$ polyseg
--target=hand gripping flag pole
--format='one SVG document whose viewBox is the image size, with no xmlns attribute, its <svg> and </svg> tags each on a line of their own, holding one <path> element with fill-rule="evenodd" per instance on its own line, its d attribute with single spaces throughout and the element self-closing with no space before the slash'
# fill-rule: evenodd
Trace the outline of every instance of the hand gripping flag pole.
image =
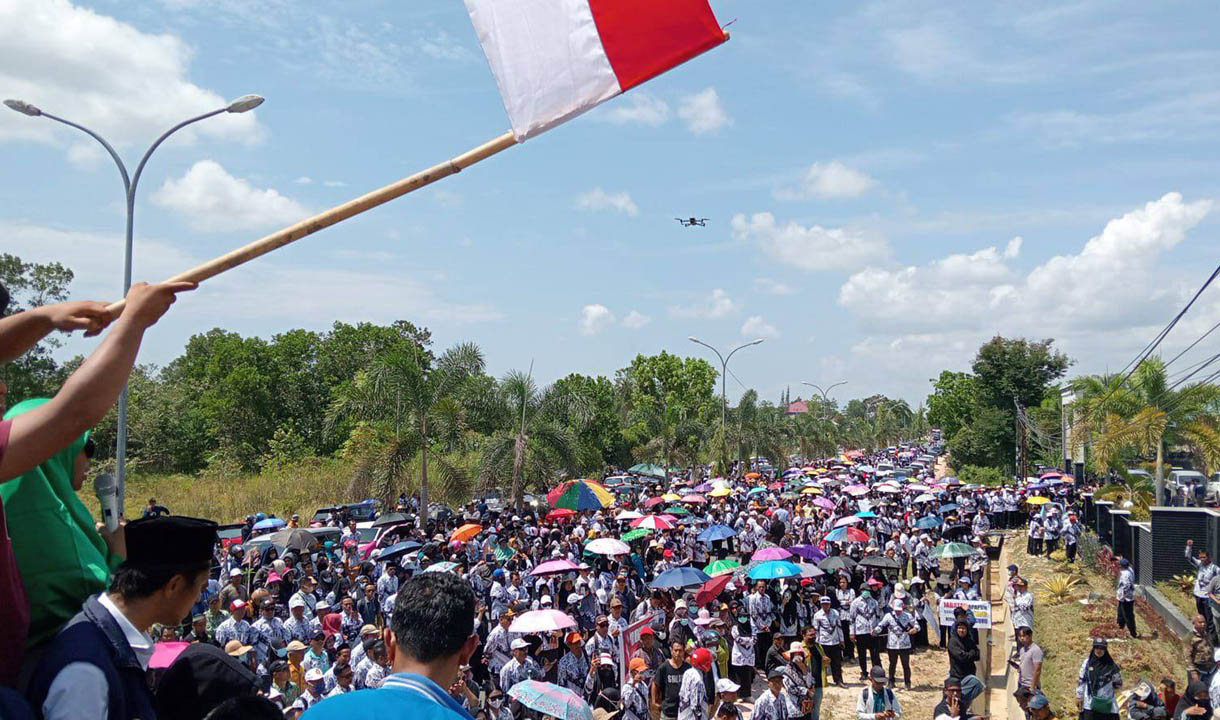
<svg viewBox="0 0 1220 720">
<path fill-rule="evenodd" d="M 706 0 L 464 0 L 498 86 L 513 130 L 440 164 L 301 221 L 168 279 L 172 281 L 203 281 L 337 223 L 451 175 L 572 118 L 728 40 L 728 35 L 718 24 Z M 122 311 L 126 301 L 121 300 L 107 307 L 116 314 Z"/>
</svg>

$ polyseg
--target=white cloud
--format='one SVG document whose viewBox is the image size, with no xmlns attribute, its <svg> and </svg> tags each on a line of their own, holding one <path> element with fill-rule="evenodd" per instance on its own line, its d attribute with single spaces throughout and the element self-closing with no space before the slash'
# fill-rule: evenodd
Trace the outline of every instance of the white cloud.
<svg viewBox="0 0 1220 720">
<path fill-rule="evenodd" d="M 453 191 L 442 189 L 436 189 L 433 194 L 434 201 L 443 207 L 453 209 L 461 206 L 464 200 L 463 196 L 459 193 Z"/>
<path fill-rule="evenodd" d="M 339 187 L 345 187 L 347 182 L 336 180 L 327 180 L 322 183 L 325 187 L 330 187 L 334 188 Z"/>
<path fill-rule="evenodd" d="M 308 176 L 301 176 L 292 181 L 296 184 L 300 184 L 305 185 L 312 184 L 313 180 Z"/>
<path fill-rule="evenodd" d="M 741 336 L 747 338 L 765 338 L 769 339 L 779 337 L 779 332 L 774 325 L 766 322 L 762 316 L 750 316 L 744 323 L 741 328 Z"/>
<path fill-rule="evenodd" d="M 212 160 L 196 162 L 181 179 L 169 179 L 151 196 L 154 202 L 184 215 L 193 228 L 202 231 L 225 231 L 284 226 L 300 221 L 310 214 L 306 208 L 271 188 L 261 189 L 253 187 L 247 180 L 230 175 L 220 164 Z"/>
<path fill-rule="evenodd" d="M 595 116 L 605 122 L 618 125 L 637 125 L 657 127 L 667 122 L 670 115 L 670 107 L 664 100 L 637 89 L 629 93 L 626 97 L 617 99 L 603 107 Z"/>
<path fill-rule="evenodd" d="M 914 334 L 965 331 L 981 334 L 998 331 L 1074 337 L 1121 332 L 1161 324 L 1189 294 L 1195 278 L 1168 279 L 1157 266 L 1160 257 L 1183 241 L 1187 234 L 1211 211 L 1213 200 L 1183 201 L 1181 194 L 1172 192 L 1108 222 L 1100 234 L 1089 239 L 1078 253 L 1053 257 L 1022 276 L 1008 264 L 1020 254 L 1022 239 L 1015 236 L 1002 251 L 994 246 L 971 254 L 953 254 L 922 265 L 893 270 L 869 268 L 852 275 L 840 289 L 839 301 L 872 330 L 906 337 Z"/>
<path fill-rule="evenodd" d="M 577 207 L 586 210 L 594 210 L 613 209 L 633 217 L 638 215 L 639 208 L 627 192 L 608 193 L 599 186 L 581 195 L 577 198 Z"/>
<path fill-rule="evenodd" d="M 143 145 L 183 119 L 225 106 L 231 99 L 189 81 L 191 49 L 174 34 L 147 34 L 124 22 L 63 0 L 8 0 L 0 4 L 0 84 L 5 97 L 21 99 L 93 129 L 117 146 Z M 0 114 L 0 140 L 30 140 L 68 146 L 74 160 L 89 160 L 102 157 L 96 142 L 82 133 L 46 119 L 23 116 L 5 108 Z M 175 133 L 174 144 L 190 144 L 200 135 L 252 143 L 262 140 L 264 130 L 253 111 L 240 114 L 223 113 Z"/>
<path fill-rule="evenodd" d="M 714 87 L 709 87 L 699 92 L 683 97 L 678 110 L 678 115 L 685 123 L 688 129 L 697 134 L 703 134 L 715 131 L 734 122 L 726 112 Z"/>
<path fill-rule="evenodd" d="M 717 288 L 703 300 L 690 305 L 678 306 L 671 306 L 668 311 L 672 316 L 682 318 L 717 319 L 739 311 L 740 307 L 723 289 Z"/>
<path fill-rule="evenodd" d="M 614 324 L 616 317 L 606 306 L 599 304 L 587 304 L 582 309 L 579 330 L 582 335 L 591 336 Z"/>
<path fill-rule="evenodd" d="M 847 166 L 836 159 L 828 163 L 813 163 L 799 187 L 779 189 L 776 193 L 776 197 L 786 199 L 808 198 L 829 199 L 859 197 L 878 185 L 877 181 L 865 173 Z"/>
<path fill-rule="evenodd" d="M 785 282 L 767 277 L 760 277 L 754 279 L 754 286 L 757 291 L 776 296 L 787 296 L 796 294 L 796 290 Z"/>
<path fill-rule="evenodd" d="M 150 334 L 152 341 L 165 348 L 167 357 L 176 356 L 188 336 L 220 323 L 248 332 L 270 333 L 291 327 L 327 328 L 336 320 L 386 323 L 408 317 L 421 323 L 466 325 L 501 320 L 505 315 L 487 303 L 452 302 L 438 295 L 430 286 L 419 279 L 427 275 L 397 259 L 382 258 L 371 267 L 344 269 L 290 265 L 283 254 L 273 253 L 203 282 L 198 290 L 184 296 Z M 28 262 L 64 261 L 67 257 L 76 275 L 71 288 L 72 298 L 111 301 L 122 272 L 122 235 L 57 228 L 0 220 L 0 235 L 6 238 L 6 249 Z M 141 235 L 136 260 L 136 280 L 159 281 L 210 259 L 187 252 L 177 244 Z M 86 353 L 92 346 L 85 344 L 68 350 Z M 337 227 L 325 232 L 343 234 Z"/>
<path fill-rule="evenodd" d="M 743 214 L 736 214 L 731 221 L 732 232 L 737 241 L 756 244 L 766 255 L 787 265 L 806 270 L 852 269 L 885 259 L 889 254 L 889 245 L 884 239 L 862 231 L 846 228 L 825 228 L 817 225 L 805 227 L 793 222 L 780 226 L 771 213 L 763 212 L 747 217 Z"/>
<path fill-rule="evenodd" d="M 639 329 L 644 327 L 651 322 L 651 317 L 647 316 L 635 310 L 631 310 L 628 315 L 623 318 L 622 325 L 629 329 Z"/>
</svg>

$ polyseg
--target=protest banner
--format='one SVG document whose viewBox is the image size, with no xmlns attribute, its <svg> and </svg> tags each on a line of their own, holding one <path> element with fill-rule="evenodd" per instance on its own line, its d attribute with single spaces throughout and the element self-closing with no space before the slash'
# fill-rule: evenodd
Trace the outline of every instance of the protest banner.
<svg viewBox="0 0 1220 720">
<path fill-rule="evenodd" d="M 620 686 L 625 685 L 628 679 L 628 663 L 633 654 L 641 647 L 641 639 L 640 634 L 642 629 L 650 624 L 654 617 L 653 612 L 641 618 L 628 624 L 627 628 L 620 633 L 620 651 L 619 655 L 620 675 Z"/>
<path fill-rule="evenodd" d="M 989 601 L 983 600 L 960 600 L 948 598 L 944 598 L 940 600 L 939 611 L 940 626 L 951 626 L 955 624 L 954 610 L 959 607 L 964 608 L 975 617 L 975 629 L 988 629 L 992 628 L 991 606 Z"/>
</svg>

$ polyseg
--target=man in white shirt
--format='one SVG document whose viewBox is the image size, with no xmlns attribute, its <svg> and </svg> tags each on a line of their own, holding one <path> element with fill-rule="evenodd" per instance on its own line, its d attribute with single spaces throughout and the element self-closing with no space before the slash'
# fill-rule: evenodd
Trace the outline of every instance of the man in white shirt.
<svg viewBox="0 0 1220 720">
<path fill-rule="evenodd" d="M 51 641 L 31 678 L 27 697 L 45 720 L 95 719 L 108 717 L 112 697 L 121 698 L 130 717 L 156 718 L 155 706 L 145 678 L 155 645 L 147 630 L 156 623 L 175 625 L 188 613 L 206 584 L 216 537 L 216 523 L 173 515 L 138 519 L 126 525 L 127 560 L 116 569 L 109 592 L 87 599 L 81 612 Z"/>
</svg>

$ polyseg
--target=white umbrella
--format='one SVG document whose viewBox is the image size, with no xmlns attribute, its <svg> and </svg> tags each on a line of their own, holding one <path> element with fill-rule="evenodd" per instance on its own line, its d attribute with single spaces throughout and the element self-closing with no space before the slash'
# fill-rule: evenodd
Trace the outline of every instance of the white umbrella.
<svg viewBox="0 0 1220 720">
<path fill-rule="evenodd" d="M 630 554 L 630 547 L 625 543 L 619 540 L 611 538 L 597 538 L 588 542 L 585 546 L 585 551 L 595 554 L 611 556 Z"/>
<path fill-rule="evenodd" d="M 509 631 L 516 633 L 544 633 L 574 627 L 578 624 L 572 617 L 561 611 L 553 610 L 539 610 L 526 612 L 515 618 L 510 625 Z"/>
<path fill-rule="evenodd" d="M 638 512 L 630 510 L 622 510 L 615 517 L 616 520 L 623 521 L 627 521 L 641 518 L 643 515 Z"/>
</svg>

